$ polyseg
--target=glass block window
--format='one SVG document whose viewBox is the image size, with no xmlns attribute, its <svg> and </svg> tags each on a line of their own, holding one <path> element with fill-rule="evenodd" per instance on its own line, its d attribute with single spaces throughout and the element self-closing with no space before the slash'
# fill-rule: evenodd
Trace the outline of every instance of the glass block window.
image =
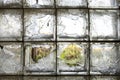
<svg viewBox="0 0 120 80">
<path fill-rule="evenodd" d="M 37 79 L 44 80 L 74 80 L 74 78 L 77 80 L 116 80 L 119 78 L 115 77 L 111 78 L 107 76 L 113 75 L 111 77 L 116 75 L 120 75 L 120 0 L 0 0 L 0 75 L 48 75 L 52 76 L 63 75 L 67 75 L 67 76 L 61 77 L 56 78 L 50 77 L 41 78 L 36 76 L 37 77 L 25 77 L 21 80 L 39 80 Z M 73 75 L 75 77 L 70 77 L 69 75 Z M 13 76 L 9 79 L 15 79 Z M 76 77 L 76 75 L 83 75 Z M 88 77 L 83 77 L 87 75 Z"/>
</svg>

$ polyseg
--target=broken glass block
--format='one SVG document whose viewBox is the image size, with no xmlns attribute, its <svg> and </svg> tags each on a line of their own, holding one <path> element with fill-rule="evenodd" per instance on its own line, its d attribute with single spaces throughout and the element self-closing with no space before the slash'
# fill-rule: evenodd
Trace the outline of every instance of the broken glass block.
<svg viewBox="0 0 120 80">
<path fill-rule="evenodd" d="M 87 1 L 85 0 L 56 0 L 56 3 L 57 7 L 87 7 Z"/>
<path fill-rule="evenodd" d="M 54 6 L 54 0 L 24 0 L 24 7 L 28 7 L 39 8 L 53 8 Z"/>
<path fill-rule="evenodd" d="M 16 43 L 9 44 L 5 43 L 7 44 L 0 44 L 0 74 L 9 74 L 9 73 L 13 74 L 17 74 L 21 73 L 22 69 L 22 58 L 21 60 L 22 52 L 22 48 L 21 44 L 16 44 L 18 43 L 14 44 Z"/>
<path fill-rule="evenodd" d="M 87 28 L 88 24 L 87 26 L 87 11 L 85 10 L 73 9 L 75 10 L 71 9 L 73 10 L 69 9 L 65 10 L 67 9 L 59 9 L 58 12 L 58 19 L 57 30 L 58 34 L 57 32 L 58 40 L 80 40 L 78 39 L 82 40 L 86 40 L 87 38 L 87 32 L 88 34 Z"/>
<path fill-rule="evenodd" d="M 16 10 L 2 9 L 4 10 L 0 10 L 0 40 L 7 41 L 14 40 L 14 41 L 18 40 L 22 40 L 22 10 L 14 9 Z"/>
<path fill-rule="evenodd" d="M 120 77 L 116 76 L 93 76 L 95 77 L 92 76 L 90 80 L 119 80 Z"/>
<path fill-rule="evenodd" d="M 94 40 L 116 40 L 118 36 L 117 37 L 118 23 L 118 14 L 117 10 L 91 10 L 90 13 L 91 11 L 90 15 L 91 14 L 90 18 L 91 22 L 90 27 L 91 25 L 91 39 Z"/>
<path fill-rule="evenodd" d="M 30 72 L 34 74 L 34 71 L 36 73 L 37 71 L 38 75 L 40 72 L 42 75 L 42 72 L 51 73 L 51 74 L 55 72 L 56 68 L 55 70 L 56 67 L 55 66 L 56 61 L 55 63 L 56 56 L 54 55 L 56 55 L 55 52 L 55 47 L 54 43 L 46 43 L 36 44 L 38 43 L 34 44 L 26 43 L 26 48 L 25 52 L 26 50 L 25 59 L 25 66 L 26 64 L 25 69 L 26 71 L 29 75 L 29 71 Z"/>
<path fill-rule="evenodd" d="M 54 35 L 55 21 L 54 10 L 49 9 L 48 11 L 48 9 L 42 10 L 35 10 L 31 9 L 33 10 L 25 10 L 25 18 L 24 16 L 25 20 L 25 40 L 29 41 L 33 40 L 37 41 L 35 40 L 54 40 Z"/>
<path fill-rule="evenodd" d="M 91 57 L 90 55 L 91 59 L 91 64 L 90 71 L 91 69 L 91 74 L 115 74 L 116 73 L 118 68 L 117 67 L 119 62 L 120 64 L 120 57 L 119 59 L 120 53 L 118 53 L 117 48 L 115 43 L 94 43 L 92 44 L 91 45 Z"/>
<path fill-rule="evenodd" d="M 31 76 L 28 76 L 24 77 L 24 80 L 56 80 L 56 77 L 47 77 L 49 76 L 45 77 L 47 76 L 43 77 L 39 77 Z"/>
<path fill-rule="evenodd" d="M 22 8 L 22 0 L 0 0 L 0 7 L 11 8 Z"/>
<path fill-rule="evenodd" d="M 58 51 L 57 55 L 58 61 L 57 65 L 58 69 L 57 67 L 58 71 L 57 70 L 58 74 L 86 74 L 87 65 L 86 67 L 87 63 L 86 62 L 87 58 L 86 60 L 87 54 L 86 50 L 87 48 L 87 44 L 85 43 L 80 43 L 82 44 L 78 43 L 66 43 L 62 42 L 64 43 L 58 43 L 58 46 L 57 50 L 58 48 L 57 53 Z"/>
<path fill-rule="evenodd" d="M 79 76 L 80 77 L 76 76 L 61 76 L 56 78 L 58 79 L 56 80 L 88 80 L 83 77 Z"/>
<path fill-rule="evenodd" d="M 88 0 L 88 4 L 89 2 L 88 6 L 91 8 L 118 8 L 118 0 Z"/>
</svg>

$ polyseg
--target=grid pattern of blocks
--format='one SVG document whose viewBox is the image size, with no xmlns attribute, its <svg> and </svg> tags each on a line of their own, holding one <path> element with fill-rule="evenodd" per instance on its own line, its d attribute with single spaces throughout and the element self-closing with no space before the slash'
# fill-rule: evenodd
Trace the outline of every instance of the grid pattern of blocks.
<svg viewBox="0 0 120 80">
<path fill-rule="evenodd" d="M 120 2 L 119 0 L 0 0 L 0 75 L 120 75 L 120 12 L 119 8 Z M 91 80 L 97 80 L 101 79 L 105 79 L 109 77 L 92 77 Z M 67 80 L 69 79 L 74 80 L 68 77 L 64 78 L 62 77 L 57 80 L 63 80 L 63 79 Z M 81 77 L 77 79 L 85 80 L 88 78 Z M 115 78 L 111 80 L 117 80 L 116 76 Z M 39 79 L 38 77 L 34 80 Z M 23 78 L 26 80 L 28 78 Z M 55 80 L 51 78 L 50 80 Z"/>
</svg>

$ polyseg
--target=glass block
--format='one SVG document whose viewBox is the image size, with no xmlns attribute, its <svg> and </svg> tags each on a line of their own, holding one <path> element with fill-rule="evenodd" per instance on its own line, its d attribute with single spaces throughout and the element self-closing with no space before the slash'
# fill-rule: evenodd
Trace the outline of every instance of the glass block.
<svg viewBox="0 0 120 80">
<path fill-rule="evenodd" d="M 0 7 L 3 8 L 22 8 L 22 0 L 0 0 Z"/>
<path fill-rule="evenodd" d="M 12 41 L 10 40 L 14 41 L 18 40 L 22 40 L 22 10 L 14 9 L 16 10 L 2 9 L 0 11 L 0 40 L 5 41 Z"/>
<path fill-rule="evenodd" d="M 87 74 L 87 61 L 86 63 L 87 59 L 87 52 L 86 52 L 88 45 L 85 43 L 75 43 L 71 42 L 73 43 L 66 42 L 62 42 L 60 43 L 59 41 L 57 49 L 57 60 L 58 58 L 57 62 L 58 60 L 57 65 L 57 70 L 58 74 L 67 74 L 65 75 L 70 74 Z"/>
<path fill-rule="evenodd" d="M 22 80 L 22 77 L 20 76 L 0 76 L 0 80 Z"/>
<path fill-rule="evenodd" d="M 89 2 L 88 6 L 91 8 L 118 8 L 118 0 L 88 0 L 88 4 Z"/>
<path fill-rule="evenodd" d="M 56 0 L 56 3 L 57 7 L 87 7 L 87 1 L 85 0 Z"/>
<path fill-rule="evenodd" d="M 79 76 L 61 76 L 56 78 L 58 79 L 56 80 L 88 80 L 84 78 L 86 77 L 81 76 L 83 77 Z"/>
<path fill-rule="evenodd" d="M 0 43 L 0 74 L 21 74 L 22 68 L 22 45 L 19 43 Z"/>
<path fill-rule="evenodd" d="M 87 36 L 88 32 L 87 28 L 88 26 L 87 21 L 88 17 L 87 16 L 87 12 L 86 10 L 74 9 L 59 9 L 58 12 L 58 20 L 57 24 L 58 22 L 57 26 L 57 30 L 58 34 L 57 32 L 58 40 L 87 40 Z"/>
<path fill-rule="evenodd" d="M 26 9 L 25 12 L 25 18 L 24 16 L 25 20 L 25 40 L 29 41 L 33 40 L 31 41 L 47 40 L 53 40 L 55 39 L 55 35 L 54 33 L 55 29 L 54 31 L 55 27 L 55 21 L 54 10 L 49 9 L 41 10 Z"/>
<path fill-rule="evenodd" d="M 118 14 L 117 10 L 91 10 L 90 13 L 91 11 L 90 15 L 91 14 L 90 18 L 91 24 L 90 23 L 91 30 L 90 28 L 91 32 L 91 39 L 94 40 L 117 40 L 118 38 L 117 34 L 118 26 Z"/>
<path fill-rule="evenodd" d="M 91 61 L 90 66 L 91 64 L 90 68 L 91 70 L 91 74 L 116 74 L 117 73 L 117 69 L 118 63 L 120 63 L 119 57 L 120 55 L 117 50 L 117 47 L 115 43 L 92 43 L 91 46 L 91 53 L 90 58 L 91 56 Z"/>
<path fill-rule="evenodd" d="M 54 6 L 54 0 L 24 0 L 24 7 L 35 8 L 53 8 Z"/>
<path fill-rule="evenodd" d="M 31 76 L 27 76 L 23 78 L 25 79 L 23 80 L 56 80 L 56 77 L 51 77 L 47 76 L 39 77 Z"/>
<path fill-rule="evenodd" d="M 116 76 L 93 76 L 95 77 L 92 76 L 90 80 L 119 80 L 120 77 Z"/>
<path fill-rule="evenodd" d="M 30 43 L 26 43 L 25 58 L 25 68 L 26 74 L 42 74 L 40 75 L 45 74 L 54 74 L 56 70 L 56 59 L 55 61 L 56 57 L 55 48 L 55 44 L 53 43 L 34 43 L 36 44 Z"/>
</svg>

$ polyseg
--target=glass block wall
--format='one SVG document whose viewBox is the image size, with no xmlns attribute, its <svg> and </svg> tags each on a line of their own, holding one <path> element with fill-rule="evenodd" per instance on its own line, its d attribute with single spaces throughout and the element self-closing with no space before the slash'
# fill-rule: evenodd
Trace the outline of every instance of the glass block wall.
<svg viewBox="0 0 120 80">
<path fill-rule="evenodd" d="M 120 75 L 120 11 L 119 7 L 120 5 L 120 0 L 0 0 L 0 75 L 42 75 L 59 76 L 58 80 L 98 80 L 119 80 L 118 76 L 116 77 L 115 75 Z M 28 80 L 56 80 L 56 78 L 46 76 L 48 77 L 43 77 L 39 78 L 35 77 L 25 77 L 21 79 Z M 10 80 L 17 80 L 13 77 L 9 77 L 11 78 L 7 77 Z M 73 75 L 73 77 L 69 77 L 64 75 Z M 63 75 L 64 77 L 60 77 L 59 75 Z M 93 76 L 91 77 L 85 77 L 83 76 Z M 79 75 L 76 77 L 74 76 Z M 19 78 L 16 79 L 19 80 Z"/>
</svg>

